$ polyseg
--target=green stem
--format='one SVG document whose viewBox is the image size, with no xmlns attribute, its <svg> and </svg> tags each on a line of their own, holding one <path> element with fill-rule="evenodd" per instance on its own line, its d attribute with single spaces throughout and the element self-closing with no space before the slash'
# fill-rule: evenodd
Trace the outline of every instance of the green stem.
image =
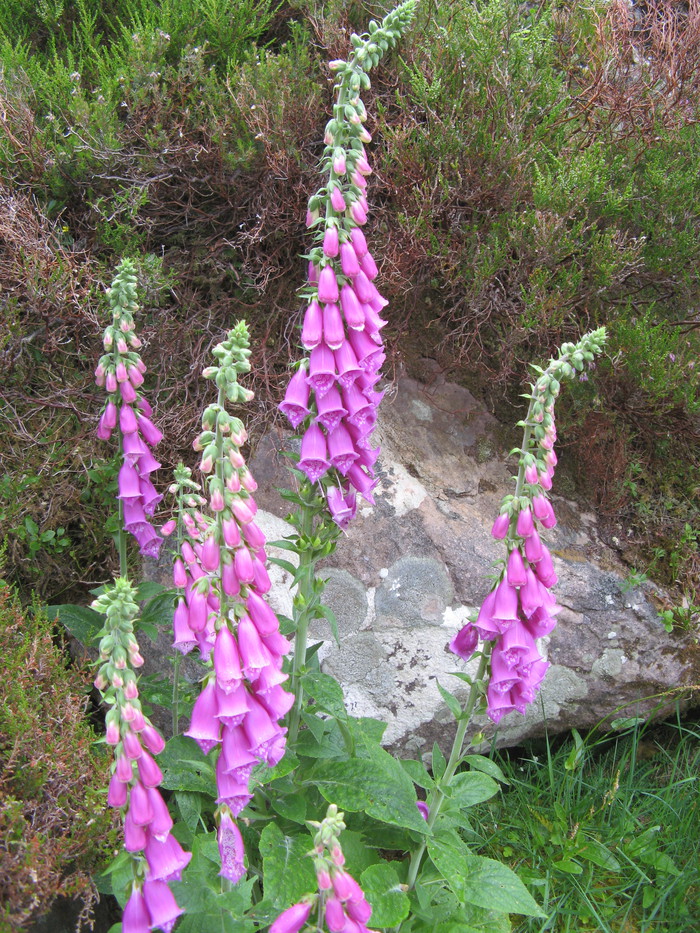
<svg viewBox="0 0 700 933">
<path fill-rule="evenodd" d="M 172 703 L 172 728 L 173 736 L 179 735 L 179 692 L 180 680 L 179 676 L 180 672 L 181 656 L 178 650 L 173 657 L 173 680 Z"/>
<path fill-rule="evenodd" d="M 118 513 L 119 521 L 118 538 L 119 576 L 126 579 L 128 574 L 127 559 L 127 535 L 124 529 L 124 512 L 123 499 L 118 499 Z M 119 447 L 120 455 L 123 450 L 123 436 L 121 430 L 119 432 Z"/>
<path fill-rule="evenodd" d="M 308 607 L 313 597 L 313 585 L 314 577 L 312 551 L 308 545 L 299 555 L 299 581 L 297 589 L 298 604 L 294 610 L 294 618 L 296 626 L 294 652 L 290 684 L 290 689 L 295 695 L 295 701 L 290 713 L 289 720 L 288 743 L 293 745 L 297 739 L 303 705 L 303 687 L 300 680 L 305 670 L 309 617 Z M 300 521 L 299 539 L 309 545 L 313 529 L 313 520 L 314 512 L 310 504 L 300 505 Z M 306 484 L 301 494 L 306 491 L 311 496 L 311 487 Z"/>
<path fill-rule="evenodd" d="M 412 854 L 408 872 L 407 883 L 409 890 L 414 887 L 424 852 L 427 846 L 427 838 L 432 832 L 446 795 L 443 788 L 448 788 L 452 779 L 463 757 L 463 749 L 466 735 L 472 714 L 480 693 L 480 686 L 483 680 L 491 655 L 491 645 L 488 641 L 483 647 L 479 666 L 471 686 L 468 698 L 458 725 L 449 760 L 439 785 L 431 793 L 428 803 L 429 812 L 428 821 L 428 834 L 422 841 L 416 851 Z"/>
</svg>

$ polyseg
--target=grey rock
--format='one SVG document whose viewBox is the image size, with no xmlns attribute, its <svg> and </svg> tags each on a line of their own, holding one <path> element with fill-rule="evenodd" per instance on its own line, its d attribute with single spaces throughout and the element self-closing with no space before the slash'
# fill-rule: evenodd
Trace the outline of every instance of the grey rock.
<svg viewBox="0 0 700 933">
<path fill-rule="evenodd" d="M 513 489 L 507 451 L 514 440 L 467 390 L 435 377 L 429 387 L 403 377 L 382 404 L 375 440 L 382 444 L 375 506 L 364 504 L 321 573 L 329 578 L 324 599 L 335 611 L 341 633 L 340 648 L 331 640 L 329 627 L 321 622 L 312 632 L 327 639 L 319 654 L 324 669 L 341 680 L 351 712 L 387 720 L 386 742 L 403 753 L 422 754 L 437 740 L 445 749 L 455 724 L 437 689 L 436 680 L 462 698 L 468 689 L 449 672 L 475 670 L 475 663 L 464 664 L 446 649 L 449 641 L 489 591 L 493 562 L 504 557 L 502 545 L 491 538 L 490 528 L 504 494 Z M 552 500 L 560 523 L 546 535 L 560 581 L 554 590 L 563 609 L 556 630 L 540 644 L 551 664 L 541 692 L 524 717 L 514 713 L 502 719 L 496 736 L 499 745 L 511 745 L 544 733 L 545 724 L 550 735 L 574 727 L 588 729 L 607 717 L 660 714 L 672 707 L 683 686 L 698 682 L 700 654 L 693 637 L 665 633 L 652 599 L 655 588 L 650 584 L 624 595 L 625 569 L 599 536 L 595 514 L 558 495 L 556 478 Z M 259 444 L 249 464 L 259 484 L 257 502 L 278 522 L 288 510 L 275 488 L 290 484 L 279 451 L 285 447 L 285 433 L 269 432 Z M 476 720 L 474 730 L 482 726 L 489 740 L 495 730 L 490 720 Z M 273 600 L 289 600 L 275 588 Z"/>
</svg>

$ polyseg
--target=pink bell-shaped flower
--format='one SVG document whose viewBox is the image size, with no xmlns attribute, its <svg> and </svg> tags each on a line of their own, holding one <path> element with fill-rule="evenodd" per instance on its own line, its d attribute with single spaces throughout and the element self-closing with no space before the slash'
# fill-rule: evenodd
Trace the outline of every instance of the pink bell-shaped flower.
<svg viewBox="0 0 700 933">
<path fill-rule="evenodd" d="M 155 880 L 145 880 L 143 887 L 144 899 L 151 922 L 151 930 L 159 929 L 166 933 L 171 933 L 177 919 L 184 911 L 178 906 L 172 893 L 166 882 Z"/>
<path fill-rule="evenodd" d="M 346 388 L 354 383 L 363 372 L 359 366 L 354 351 L 348 342 L 345 342 L 334 355 L 338 381 L 342 388 Z"/>
<path fill-rule="evenodd" d="M 496 519 L 492 527 L 491 534 L 493 538 L 501 540 L 506 537 L 510 524 L 510 516 L 506 513 L 501 513 Z"/>
<path fill-rule="evenodd" d="M 477 630 L 471 623 L 467 623 L 453 638 L 449 643 L 449 647 L 452 652 L 461 658 L 466 661 L 470 659 L 477 647 L 479 639 Z"/>
<path fill-rule="evenodd" d="M 507 578 L 510 585 L 514 587 L 520 587 L 525 585 L 527 581 L 525 565 L 520 551 L 518 547 L 514 547 L 510 552 L 507 563 Z"/>
<path fill-rule="evenodd" d="M 323 252 L 326 257 L 333 258 L 338 256 L 339 248 L 339 241 L 338 228 L 334 225 L 329 225 L 325 231 L 323 241 Z"/>
<path fill-rule="evenodd" d="M 333 303 L 338 301 L 339 297 L 338 285 L 335 273 L 331 265 L 325 265 L 321 271 L 319 276 L 318 289 L 318 300 L 323 303 Z"/>
<path fill-rule="evenodd" d="M 333 352 L 326 345 L 322 343 L 311 351 L 309 363 L 309 372 L 307 378 L 307 382 L 314 390 L 317 396 L 322 396 L 335 384 L 336 378 L 335 360 Z"/>
<path fill-rule="evenodd" d="M 305 313 L 301 336 L 301 343 L 307 350 L 311 350 L 320 344 L 323 336 L 323 318 L 321 306 L 315 298 L 309 304 Z"/>
<path fill-rule="evenodd" d="M 303 436 L 301 448 L 301 456 L 298 466 L 308 477 L 312 483 L 317 482 L 320 477 L 326 473 L 330 465 L 327 456 L 327 448 L 325 436 L 318 424 L 311 424 Z"/>
<path fill-rule="evenodd" d="M 336 350 L 340 348 L 345 340 L 345 333 L 338 305 L 334 303 L 330 303 L 323 306 L 323 338 L 326 345 L 332 350 Z"/>
</svg>

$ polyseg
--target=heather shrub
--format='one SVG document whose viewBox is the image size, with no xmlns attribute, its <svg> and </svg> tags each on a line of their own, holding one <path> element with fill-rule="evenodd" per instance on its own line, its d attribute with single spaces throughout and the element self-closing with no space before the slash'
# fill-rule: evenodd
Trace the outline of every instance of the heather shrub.
<svg viewBox="0 0 700 933">
<path fill-rule="evenodd" d="M 594 391 L 584 385 L 560 415 L 594 469 L 576 481 L 595 493 L 612 524 L 626 524 L 621 540 L 640 543 L 631 558 L 648 562 L 655 548 L 674 554 L 687 521 L 696 522 L 692 476 L 697 467 L 698 152 L 696 20 L 675 5 L 637 4 L 631 19 L 625 3 L 582 5 L 539 4 L 535 10 L 513 0 L 489 0 L 484 3 L 421 5 L 416 35 L 380 65 L 367 96 L 377 137 L 378 171 L 371 184 L 377 212 L 371 223 L 381 249 L 387 293 L 399 310 L 384 334 L 391 359 L 418 373 L 426 352 L 497 408 L 512 404 L 528 362 L 552 352 L 561 341 L 605 321 L 612 351 L 597 390 L 610 405 L 601 420 Z M 14 0 L 0 6 L 2 124 L 0 164 L 15 193 L 22 189 L 47 231 L 46 254 L 74 268 L 81 294 L 69 289 L 73 325 L 68 344 L 55 339 L 52 327 L 23 342 L 46 324 L 46 299 L 59 289 L 21 274 L 11 277 L 7 355 L 37 362 L 26 392 L 18 389 L 19 367 L 1 392 L 32 432 L 49 377 L 74 390 L 72 436 L 85 439 L 84 381 L 77 357 L 114 255 L 141 256 L 150 266 L 145 331 L 164 390 L 185 402 L 185 413 L 172 424 L 170 464 L 185 454 L 202 394 L 184 348 L 193 347 L 201 365 L 207 340 L 218 340 L 236 315 L 245 314 L 265 365 L 256 368 L 261 410 L 281 391 L 299 280 L 296 256 L 305 249 L 299 217 L 321 153 L 317 142 L 330 98 L 320 63 L 339 54 L 366 14 L 361 4 L 296 1 L 276 9 L 264 2 L 155 3 L 144 0 L 31 4 Z M 624 483 L 633 463 L 642 464 L 657 521 L 650 522 Z M 41 533 L 68 528 L 64 518 L 41 515 L 43 479 L 33 487 L 31 514 Z M 55 467 L 70 470 L 70 459 L 56 448 Z M 683 504 L 676 520 L 665 505 L 671 499 Z M 690 565 L 676 576 L 692 590 Z M 610 443 L 619 453 L 619 465 L 607 462 Z M 673 583 L 661 560 L 656 572 Z"/>
<path fill-rule="evenodd" d="M 64 649 L 55 639 L 54 627 L 37 606 L 24 609 L 6 582 L 0 582 L 0 653 L 3 658 L 3 676 L 0 685 L 0 835 L 4 841 L 0 855 L 0 930 L 24 929 L 32 918 L 41 915 L 58 895 L 82 899 L 87 909 L 97 896 L 89 875 L 99 869 L 114 843 L 110 816 L 105 810 L 103 784 L 104 755 L 95 746 L 95 735 L 86 719 L 88 676 L 85 669 L 69 665 Z"/>
</svg>

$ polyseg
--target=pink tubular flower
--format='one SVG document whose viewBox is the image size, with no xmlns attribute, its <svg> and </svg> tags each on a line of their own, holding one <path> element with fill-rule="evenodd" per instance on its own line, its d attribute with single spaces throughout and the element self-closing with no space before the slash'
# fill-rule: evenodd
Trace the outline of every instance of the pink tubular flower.
<svg viewBox="0 0 700 933">
<path fill-rule="evenodd" d="M 518 547 L 514 547 L 511 551 L 508 558 L 507 567 L 507 578 L 510 585 L 516 587 L 524 586 L 527 581 L 525 567 L 521 553 Z"/>
<path fill-rule="evenodd" d="M 312 424 L 307 429 L 302 440 L 301 455 L 299 467 L 308 477 L 313 484 L 328 471 L 330 464 L 327 458 L 327 447 L 326 438 L 320 427 L 316 424 Z"/>
<path fill-rule="evenodd" d="M 229 812 L 225 810 L 221 817 L 218 830 L 217 837 L 222 867 L 219 874 L 234 884 L 238 882 L 245 873 L 244 858 L 244 848 L 241 833 Z"/>
<path fill-rule="evenodd" d="M 477 647 L 479 638 L 476 630 L 471 623 L 467 623 L 454 637 L 450 642 L 449 647 L 452 652 L 464 660 L 469 660 L 473 654 Z"/>
<path fill-rule="evenodd" d="M 150 930 L 160 929 L 165 933 L 171 933 L 177 919 L 184 911 L 178 906 L 173 895 L 165 881 L 153 880 L 145 880 L 143 887 L 143 897 L 151 922 Z"/>
<path fill-rule="evenodd" d="M 504 539 L 507 535 L 510 524 L 510 517 L 507 513 L 503 513 L 498 516 L 493 525 L 491 533 L 495 539 Z"/>
<path fill-rule="evenodd" d="M 305 924 L 308 919 L 313 905 L 313 901 L 304 902 L 293 905 L 282 913 L 273 923 L 270 927 L 269 933 L 298 933 Z"/>
<path fill-rule="evenodd" d="M 335 273 L 331 265 L 327 265 L 320 272 L 318 287 L 318 301 L 325 303 L 334 303 L 338 301 L 339 297 L 339 293 L 337 281 Z"/>
<path fill-rule="evenodd" d="M 123 912 L 122 919 L 122 929 L 123 933 L 148 933 L 151 929 L 151 918 L 143 894 L 142 888 L 134 883 L 131 894 Z"/>
</svg>

